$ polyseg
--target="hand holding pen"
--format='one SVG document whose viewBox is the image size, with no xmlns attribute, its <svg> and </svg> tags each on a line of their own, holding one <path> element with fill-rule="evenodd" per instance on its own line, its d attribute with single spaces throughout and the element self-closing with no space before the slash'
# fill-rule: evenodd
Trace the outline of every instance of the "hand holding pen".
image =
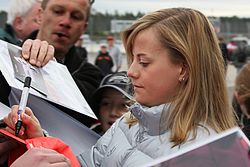
<svg viewBox="0 0 250 167">
<path fill-rule="evenodd" d="M 22 122 L 23 126 L 22 126 L 18 136 L 22 138 L 23 139 L 29 139 L 37 137 L 43 137 L 43 131 L 40 124 L 38 120 L 34 115 L 31 109 L 27 107 L 26 107 L 22 114 L 20 115 L 21 117 Z M 11 133 L 14 134 L 15 134 L 15 125 L 18 119 L 18 115 L 17 113 L 19 109 L 19 107 L 18 105 L 14 105 L 13 107 L 12 105 L 11 111 L 5 118 L 4 116 L 4 121 L 7 125 L 8 126 L 4 129 Z"/>
<path fill-rule="evenodd" d="M 15 125 L 15 134 L 17 137 L 19 133 L 22 126 L 21 113 L 25 110 L 27 103 L 29 92 L 29 90 L 31 82 L 31 77 L 26 77 L 25 79 L 24 86 L 23 88 L 21 97 L 18 110 L 18 119 Z"/>
<path fill-rule="evenodd" d="M 39 122 L 37 118 L 36 118 L 31 110 L 27 107 L 26 106 L 28 98 L 30 83 L 31 83 L 31 79 L 30 77 L 26 77 L 25 79 L 24 86 L 21 97 L 19 106 L 17 105 L 12 106 L 11 111 L 3 120 L 7 127 L 4 129 L 11 133 L 16 135 L 22 137 L 23 139 L 28 138 L 40 137 L 43 136 L 43 132 Z M 23 127 L 25 126 L 26 128 Z"/>
</svg>

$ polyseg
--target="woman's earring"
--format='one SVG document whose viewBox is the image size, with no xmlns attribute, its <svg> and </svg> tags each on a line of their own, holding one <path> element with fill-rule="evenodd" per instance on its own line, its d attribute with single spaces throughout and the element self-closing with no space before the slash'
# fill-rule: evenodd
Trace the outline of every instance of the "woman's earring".
<svg viewBox="0 0 250 167">
<path fill-rule="evenodd" d="M 184 80 L 185 82 L 185 77 L 181 78 L 180 77 L 179 81 L 181 84 Z"/>
</svg>

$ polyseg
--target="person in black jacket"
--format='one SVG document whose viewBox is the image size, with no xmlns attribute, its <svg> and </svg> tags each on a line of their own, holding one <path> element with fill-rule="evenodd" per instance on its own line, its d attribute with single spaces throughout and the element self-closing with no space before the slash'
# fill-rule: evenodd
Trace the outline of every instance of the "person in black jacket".
<svg viewBox="0 0 250 167">
<path fill-rule="evenodd" d="M 225 68 L 226 69 L 227 69 L 228 61 L 229 63 L 230 59 L 226 43 L 225 43 L 223 38 L 221 37 L 219 37 L 219 44 L 222 54 L 224 60 Z"/>
<path fill-rule="evenodd" d="M 98 54 L 98 55 L 95 60 L 95 65 L 99 67 L 101 70 L 104 76 L 105 76 L 112 73 L 112 68 L 114 64 L 111 56 L 110 56 L 108 51 L 107 50 L 107 46 L 104 44 L 101 45 L 101 49 Z"/>
</svg>

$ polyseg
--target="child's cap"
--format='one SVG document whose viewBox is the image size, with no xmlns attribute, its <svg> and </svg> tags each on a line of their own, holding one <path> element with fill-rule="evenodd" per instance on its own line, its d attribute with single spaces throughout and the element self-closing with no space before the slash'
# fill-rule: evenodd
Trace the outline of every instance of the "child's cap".
<svg viewBox="0 0 250 167">
<path fill-rule="evenodd" d="M 132 99 L 133 93 L 133 86 L 130 78 L 128 77 L 126 72 L 124 71 L 120 71 L 122 72 L 118 72 L 111 74 L 110 74 L 104 77 L 100 84 L 99 88 L 94 92 L 93 97 L 93 104 L 94 106 L 92 107 L 95 113 L 98 115 L 98 106 L 100 102 L 102 93 L 105 88 L 112 88 L 122 93 L 126 98 L 131 99 Z"/>
</svg>

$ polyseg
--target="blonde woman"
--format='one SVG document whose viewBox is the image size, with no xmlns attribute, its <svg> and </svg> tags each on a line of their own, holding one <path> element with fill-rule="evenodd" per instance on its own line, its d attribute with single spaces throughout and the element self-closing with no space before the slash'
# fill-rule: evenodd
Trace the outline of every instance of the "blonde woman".
<svg viewBox="0 0 250 167">
<path fill-rule="evenodd" d="M 191 144 L 205 139 L 213 134 L 219 133 L 236 125 L 233 113 L 231 110 L 227 96 L 225 77 L 224 63 L 214 30 L 207 18 L 200 12 L 192 9 L 180 8 L 174 8 L 160 10 L 146 15 L 137 21 L 121 35 L 128 57 L 130 64 L 128 71 L 128 75 L 132 80 L 135 101 L 129 108 L 129 112 L 116 121 L 111 127 L 98 141 L 91 150 L 82 153 L 79 159 L 83 166 L 137 166 L 146 164 L 156 158 L 176 152 Z M 16 116 L 16 108 L 5 120 L 8 125 L 13 125 L 10 123 Z"/>
</svg>

